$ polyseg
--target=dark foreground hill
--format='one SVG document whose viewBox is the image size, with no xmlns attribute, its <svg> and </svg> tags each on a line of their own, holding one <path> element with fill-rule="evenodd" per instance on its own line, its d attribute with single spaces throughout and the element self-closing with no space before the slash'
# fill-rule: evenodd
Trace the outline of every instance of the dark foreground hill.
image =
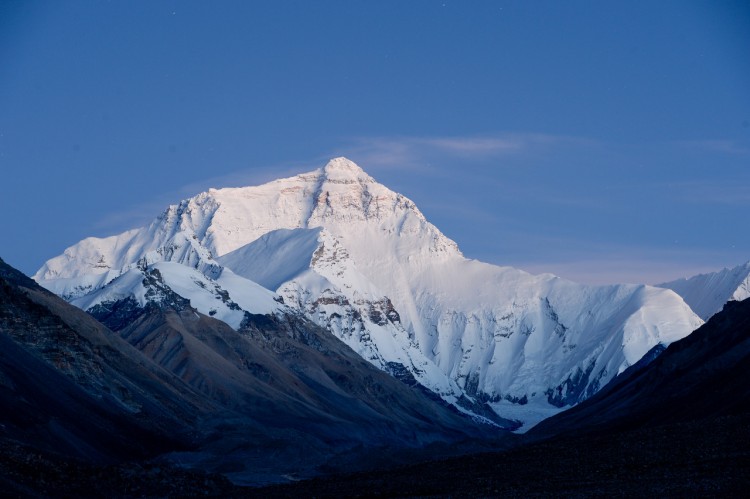
<svg viewBox="0 0 750 499">
<path fill-rule="evenodd" d="M 331 334 L 300 317 L 249 316 L 241 332 L 196 311 L 179 296 L 140 308 L 118 303 L 118 333 L 60 299 L 0 260 L 0 489 L 26 495 L 79 495 L 82 489 L 97 495 L 183 495 L 186 489 L 225 494 L 233 487 L 222 475 L 240 483 L 266 483 L 345 470 L 372 468 L 396 455 L 404 462 L 427 452 L 460 453 L 465 440 L 497 438 L 496 428 L 477 424 L 421 390 L 374 368 Z"/>
<path fill-rule="evenodd" d="M 0 260 L 0 405 L 0 437 L 14 439 L 36 448 L 84 460 L 107 463 L 148 457 L 169 450 L 190 448 L 194 443 L 194 430 L 201 415 L 215 408 L 209 401 L 200 397 L 177 378 L 149 361 L 139 352 L 88 315 L 64 302 Z"/>
<path fill-rule="evenodd" d="M 750 490 L 750 301 L 728 303 L 724 310 L 688 337 L 671 345 L 649 365 L 632 367 L 591 399 L 540 424 L 527 435 L 519 447 L 505 452 L 487 453 L 427 463 L 375 473 L 361 473 L 257 490 L 257 496 L 441 496 L 464 497 L 489 496 L 655 496 L 746 496 Z"/>
<path fill-rule="evenodd" d="M 562 437 L 527 445 L 502 453 L 486 453 L 377 472 L 360 473 L 315 479 L 290 485 L 268 487 L 254 490 L 247 497 L 615 497 L 746 497 L 750 486 L 750 454 L 747 443 L 750 439 L 750 419 L 745 415 L 717 418 L 616 433 L 573 438 Z"/>
</svg>

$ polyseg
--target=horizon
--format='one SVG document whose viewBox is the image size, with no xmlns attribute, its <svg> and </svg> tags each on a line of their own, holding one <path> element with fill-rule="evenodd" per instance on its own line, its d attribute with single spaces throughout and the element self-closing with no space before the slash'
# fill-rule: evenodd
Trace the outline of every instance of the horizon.
<svg viewBox="0 0 750 499">
<path fill-rule="evenodd" d="M 743 230 L 750 199 L 750 65 L 744 51 L 750 44 L 750 8 L 742 3 L 671 2 L 627 4 L 574 2 L 568 5 L 479 2 L 470 6 L 448 2 L 308 5 L 304 2 L 230 3 L 214 8 L 198 2 L 110 4 L 75 2 L 63 5 L 8 1 L 0 9 L 0 106 L 0 161 L 6 174 L 2 229 L 6 236 L 1 258 L 28 274 L 84 237 L 104 237 L 147 224 L 167 206 L 211 188 L 259 184 L 324 166 L 326 157 L 346 156 L 385 186 L 412 199 L 433 225 L 457 243 L 466 257 L 592 284 L 627 282 L 651 284 L 742 265 L 750 259 L 750 232 Z"/>
</svg>

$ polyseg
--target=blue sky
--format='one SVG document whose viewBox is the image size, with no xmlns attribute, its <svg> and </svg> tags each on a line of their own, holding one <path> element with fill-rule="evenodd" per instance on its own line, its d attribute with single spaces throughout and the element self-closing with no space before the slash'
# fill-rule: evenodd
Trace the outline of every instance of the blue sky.
<svg viewBox="0 0 750 499">
<path fill-rule="evenodd" d="M 747 2 L 639 1 L 623 2 L 385 1 L 261 2 L 93 1 L 43 2 L 8 0 L 0 4 L 0 165 L 3 181 L 0 257 L 28 273 L 85 236 L 104 236 L 147 223 L 167 205 L 211 187 L 252 184 L 321 167 L 329 157 L 347 155 L 381 182 L 413 199 L 431 221 L 457 242 L 468 257 L 589 282 L 654 282 L 741 263 L 750 259 L 750 12 Z"/>
</svg>

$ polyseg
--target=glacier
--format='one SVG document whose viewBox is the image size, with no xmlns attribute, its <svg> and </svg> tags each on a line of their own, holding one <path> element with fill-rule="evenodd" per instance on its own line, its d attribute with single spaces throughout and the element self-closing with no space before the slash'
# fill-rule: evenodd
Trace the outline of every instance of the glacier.
<svg viewBox="0 0 750 499">
<path fill-rule="evenodd" d="M 105 238 L 87 238 L 46 262 L 34 276 L 39 283 L 85 310 L 119 296 L 138 295 L 138 276 L 157 268 L 165 283 L 204 314 L 210 312 L 235 327 L 240 315 L 216 306 L 224 293 L 239 309 L 253 313 L 298 313 L 321 325 L 377 367 L 395 374 L 404 369 L 416 380 L 462 410 L 478 415 L 478 406 L 489 404 L 500 417 L 516 420 L 524 431 L 540 419 L 586 399 L 657 344 L 667 344 L 686 336 L 703 323 L 679 295 L 669 289 L 640 285 L 588 286 L 547 274 L 533 275 L 514 268 L 493 265 L 466 258 L 456 244 L 429 222 L 410 199 L 381 185 L 348 158 L 335 158 L 319 169 L 259 186 L 212 189 L 169 207 L 148 226 Z"/>
</svg>

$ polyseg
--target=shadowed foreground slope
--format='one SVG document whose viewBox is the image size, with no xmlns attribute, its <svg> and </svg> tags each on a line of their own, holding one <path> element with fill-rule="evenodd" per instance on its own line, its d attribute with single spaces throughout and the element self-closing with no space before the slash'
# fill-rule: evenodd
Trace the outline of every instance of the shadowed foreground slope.
<svg viewBox="0 0 750 499">
<path fill-rule="evenodd" d="M 406 460 L 433 451 L 451 454 L 462 452 L 464 440 L 493 439 L 504 434 L 493 427 L 477 424 L 415 384 L 406 384 L 373 367 L 328 332 L 299 316 L 248 316 L 240 332 L 194 310 L 186 300 L 163 289 L 168 300 L 137 308 L 126 302 L 108 304 L 117 316 L 102 317 L 119 328 L 119 334 L 45 290 L 0 260 L 0 432 L 2 480 L 9 490 L 24 490 L 46 495 L 51 490 L 66 490 L 73 495 L 92 476 L 102 476 L 103 464 L 111 465 L 111 484 L 119 484 L 126 475 L 147 484 L 150 474 L 141 466 L 187 467 L 196 472 L 164 473 L 175 478 L 163 490 L 179 490 L 181 475 L 189 482 L 204 471 L 219 473 L 239 483 L 270 483 L 337 471 L 373 468 L 394 455 Z M 96 490 L 106 490 L 107 480 L 97 480 Z"/>
<path fill-rule="evenodd" d="M 16 439 L 36 447 L 81 459 L 108 462 L 152 456 L 165 451 L 190 447 L 193 443 L 193 429 L 201 414 L 212 409 L 212 404 L 196 394 L 177 378 L 150 362 L 137 351 L 87 314 L 64 302 L 0 260 L 0 401 L 3 409 L 0 415 L 0 437 Z"/>
</svg>

